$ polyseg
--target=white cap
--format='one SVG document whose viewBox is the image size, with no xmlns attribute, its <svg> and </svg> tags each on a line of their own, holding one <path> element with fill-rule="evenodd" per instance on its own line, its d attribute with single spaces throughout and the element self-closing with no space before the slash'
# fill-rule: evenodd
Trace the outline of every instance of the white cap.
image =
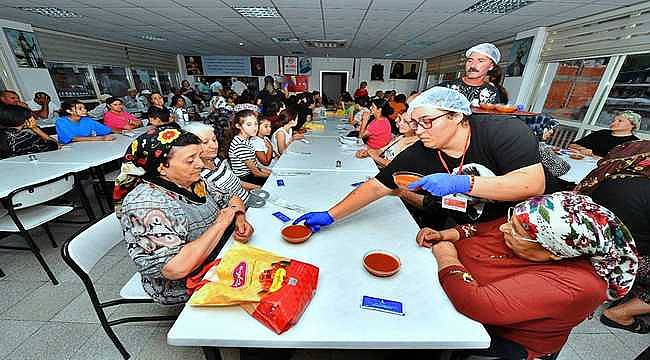
<svg viewBox="0 0 650 360">
<path fill-rule="evenodd" d="M 417 97 L 410 102 L 407 113 L 411 113 L 415 109 L 419 107 L 427 107 L 454 112 L 462 113 L 466 115 L 471 115 L 470 103 L 466 97 L 458 91 L 444 87 L 433 87 L 418 95 Z"/>
<path fill-rule="evenodd" d="M 471 53 L 476 52 L 480 53 L 490 58 L 494 63 L 494 64 L 498 64 L 501 58 L 501 55 L 499 50 L 494 44 L 490 43 L 483 43 L 472 47 L 466 51 L 465 56 L 470 58 Z"/>
<path fill-rule="evenodd" d="M 152 94 L 151 90 L 145 89 L 141 91 L 141 94 L 144 95 L 148 95 Z"/>
</svg>

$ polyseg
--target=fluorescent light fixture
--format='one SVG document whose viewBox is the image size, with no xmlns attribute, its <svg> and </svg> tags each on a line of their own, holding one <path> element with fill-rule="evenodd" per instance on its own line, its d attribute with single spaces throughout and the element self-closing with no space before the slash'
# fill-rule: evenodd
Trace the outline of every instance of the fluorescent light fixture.
<svg viewBox="0 0 650 360">
<path fill-rule="evenodd" d="M 82 16 L 72 11 L 67 10 L 54 7 L 19 7 L 21 10 L 34 13 L 45 16 L 56 18 L 77 18 Z"/>
<path fill-rule="evenodd" d="M 389 57 L 393 55 L 392 53 L 387 53 L 383 56 L 388 57 Z"/>
<path fill-rule="evenodd" d="M 296 37 L 272 37 L 272 41 L 276 43 L 294 43 L 299 42 L 299 39 Z"/>
<path fill-rule="evenodd" d="M 243 46 L 246 44 L 243 42 L 239 42 L 239 46 Z"/>
<path fill-rule="evenodd" d="M 167 39 L 158 35 L 150 34 L 145 34 L 141 36 L 142 39 L 150 41 L 166 41 Z"/>
<path fill-rule="evenodd" d="M 464 13 L 469 14 L 494 15 L 502 15 L 510 13 L 522 7 L 527 5 L 533 1 L 527 0 L 481 0 L 463 11 Z"/>
<path fill-rule="evenodd" d="M 261 18 L 271 18 L 280 17 L 279 13 L 275 7 L 235 7 L 234 9 L 241 15 L 244 17 Z"/>
<path fill-rule="evenodd" d="M 305 47 L 314 48 L 342 48 L 346 47 L 347 41 L 345 40 L 305 40 L 304 43 Z"/>
</svg>

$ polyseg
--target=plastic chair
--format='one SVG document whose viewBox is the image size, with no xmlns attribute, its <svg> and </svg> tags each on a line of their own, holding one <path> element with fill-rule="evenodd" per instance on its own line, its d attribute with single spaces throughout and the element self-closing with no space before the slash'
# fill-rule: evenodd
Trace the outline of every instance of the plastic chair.
<svg viewBox="0 0 650 360">
<path fill-rule="evenodd" d="M 111 250 L 114 246 L 123 241 L 121 225 L 113 212 L 96 223 L 85 227 L 64 244 L 62 248 L 62 255 L 64 260 L 83 282 L 102 327 L 124 359 L 129 359 L 130 355 L 113 330 L 111 326 L 133 322 L 158 321 L 174 321 L 177 316 L 124 317 L 108 321 L 104 308 L 125 304 L 154 303 L 142 288 L 140 274 L 136 273 L 120 291 L 120 299 L 111 300 L 102 302 L 98 297 L 93 281 L 89 275 L 89 272 L 97 262 Z"/>
<path fill-rule="evenodd" d="M 38 184 L 23 187 L 12 191 L 6 198 L 2 199 L 2 203 L 7 212 L 0 216 L 0 233 L 18 233 L 26 242 L 28 247 L 2 245 L 0 248 L 31 251 L 35 256 L 54 285 L 58 285 L 58 281 L 43 258 L 38 247 L 28 231 L 40 226 L 44 229 L 54 248 L 58 246 L 49 228 L 47 223 L 73 210 L 72 206 L 60 206 L 44 205 L 49 201 L 60 197 L 77 187 L 73 174 L 67 174 Z"/>
</svg>

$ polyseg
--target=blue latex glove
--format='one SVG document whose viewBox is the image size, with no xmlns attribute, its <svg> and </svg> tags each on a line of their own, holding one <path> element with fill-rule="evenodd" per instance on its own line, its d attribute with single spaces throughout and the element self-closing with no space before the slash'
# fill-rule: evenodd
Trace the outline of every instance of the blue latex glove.
<svg viewBox="0 0 650 360">
<path fill-rule="evenodd" d="M 321 227 L 331 225 L 334 221 L 333 217 L 326 211 L 321 212 L 311 212 L 304 214 L 297 219 L 293 223 L 294 225 L 304 220 L 304 224 L 310 228 L 313 233 L 318 232 Z"/>
<path fill-rule="evenodd" d="M 421 188 L 427 191 L 433 195 L 442 197 L 446 195 L 458 193 L 467 193 L 470 189 L 470 175 L 452 175 L 445 173 L 437 173 L 425 176 L 418 180 L 408 185 L 408 189 L 412 191 L 416 190 L 417 188 Z"/>
</svg>

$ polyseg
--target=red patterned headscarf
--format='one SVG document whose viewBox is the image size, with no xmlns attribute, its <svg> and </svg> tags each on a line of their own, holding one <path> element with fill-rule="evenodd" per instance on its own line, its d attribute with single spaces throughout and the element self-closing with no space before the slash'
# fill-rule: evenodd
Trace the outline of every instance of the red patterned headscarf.
<svg viewBox="0 0 650 360">
<path fill-rule="evenodd" d="M 596 203 L 589 197 L 571 192 L 558 192 L 553 194 L 538 196 L 518 204 L 515 208 L 514 215 L 532 239 L 536 240 L 543 248 L 561 258 L 571 258 L 584 256 L 590 259 L 596 273 L 608 282 L 608 298 L 613 300 L 624 296 L 633 285 L 638 266 L 638 260 L 635 244 L 630 232 L 626 227 L 611 211 Z"/>
<path fill-rule="evenodd" d="M 192 192 L 160 177 L 160 170 L 166 164 L 170 153 L 173 147 L 191 144 L 201 144 L 200 139 L 191 133 L 172 127 L 150 128 L 145 134 L 132 141 L 124 156 L 121 171 L 115 182 L 113 198 L 116 204 L 116 215 L 120 216 L 120 209 L 122 201 L 131 190 L 144 180 L 153 183 L 182 196 L 193 202 L 202 204 L 206 202 L 206 186 L 202 179 L 192 185 Z"/>
</svg>

